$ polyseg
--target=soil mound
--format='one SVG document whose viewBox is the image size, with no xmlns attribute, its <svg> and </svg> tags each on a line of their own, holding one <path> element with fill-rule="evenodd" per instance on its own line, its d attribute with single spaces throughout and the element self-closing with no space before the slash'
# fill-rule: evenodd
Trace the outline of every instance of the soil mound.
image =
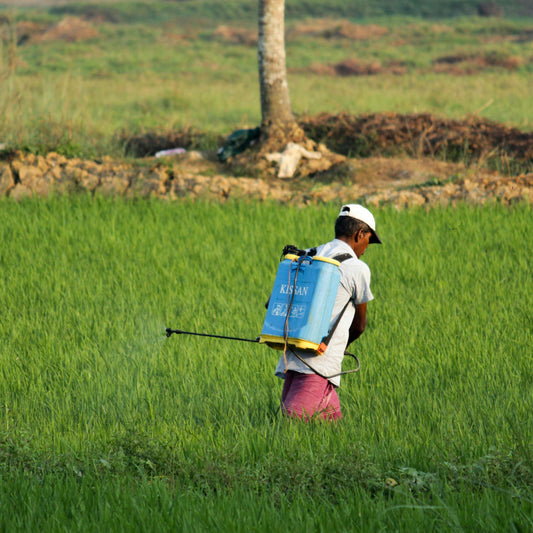
<svg viewBox="0 0 533 533">
<path fill-rule="evenodd" d="M 40 43 L 57 41 L 76 42 L 82 41 L 94 38 L 99 36 L 98 31 L 87 21 L 81 18 L 72 16 L 68 16 L 63 18 L 60 22 L 51 26 L 26 21 L 22 21 L 17 24 L 17 40 L 19 45 L 26 43 Z"/>
<path fill-rule="evenodd" d="M 520 56 L 504 55 L 492 53 L 482 54 L 483 55 L 469 54 L 462 54 L 440 57 L 434 60 L 432 70 L 438 73 L 443 73 L 455 75 L 465 75 L 474 74 L 481 71 L 495 67 L 510 71 L 515 71 L 527 61 Z"/>
<path fill-rule="evenodd" d="M 244 28 L 238 28 L 222 25 L 217 27 L 213 34 L 215 38 L 225 42 L 236 44 L 240 44 L 248 46 L 257 46 L 258 35 L 257 31 Z"/>
<path fill-rule="evenodd" d="M 292 72 L 309 72 L 320 75 L 339 76 L 364 76 L 384 74 L 404 75 L 415 70 L 420 73 L 429 72 L 457 76 L 466 76 L 475 74 L 486 70 L 515 71 L 527 64 L 533 62 L 533 58 L 526 58 L 516 55 L 489 53 L 485 54 L 461 54 L 437 57 L 429 67 L 419 68 L 414 67 L 401 60 L 388 61 L 383 64 L 378 61 L 365 62 L 355 58 L 347 58 L 337 64 L 319 63 L 311 63 L 308 67 L 291 69 Z"/>
<path fill-rule="evenodd" d="M 303 147 L 309 150 L 316 150 L 318 145 L 327 147 L 327 151 L 342 158 L 388 158 L 395 157 L 424 158 L 498 170 L 503 174 L 514 175 L 533 172 L 533 132 L 526 132 L 484 119 L 475 117 L 459 120 L 440 118 L 430 114 L 405 115 L 390 113 L 355 115 L 343 113 L 334 115 L 325 113 L 317 115 L 299 117 L 299 124 L 306 137 L 313 140 L 313 145 Z M 213 152 L 225 143 L 225 138 L 215 136 L 189 128 L 176 131 L 162 132 L 151 131 L 136 135 L 120 134 L 119 139 L 128 155 L 140 158 L 152 157 L 159 151 L 179 147 L 188 150 L 202 150 L 209 145 Z M 312 174 L 325 169 L 316 170 L 314 163 L 306 173 L 298 171 L 297 176 Z M 242 156 L 245 160 L 236 162 L 242 166 L 251 155 L 246 151 Z"/>
<path fill-rule="evenodd" d="M 389 33 L 388 29 L 384 27 L 372 24 L 366 25 L 353 24 L 345 20 L 319 19 L 313 19 L 293 26 L 288 30 L 287 37 L 288 39 L 301 36 L 320 37 L 327 39 L 346 39 L 355 41 L 359 41 L 373 39 L 381 37 Z"/>
<path fill-rule="evenodd" d="M 393 61 L 386 65 L 382 65 L 379 61 L 366 62 L 353 58 L 349 58 L 333 65 L 327 64 L 312 63 L 306 70 L 319 75 L 342 76 L 342 77 L 353 76 L 367 76 L 388 73 L 398 75 L 405 74 L 408 70 L 407 66 L 400 61 Z"/>
<path fill-rule="evenodd" d="M 123 133 L 119 135 L 119 140 L 124 146 L 126 154 L 139 158 L 143 158 L 153 156 L 159 151 L 173 148 L 196 149 L 203 145 L 208 141 L 209 135 L 188 127 L 178 131 L 158 132 L 151 131 L 135 135 L 130 135 Z M 220 144 L 224 141 L 221 139 L 218 140 Z"/>
<path fill-rule="evenodd" d="M 504 170 L 512 171 L 517 167 L 520 173 L 533 170 L 533 132 L 526 132 L 484 119 L 476 117 L 460 120 L 440 118 L 430 114 L 420 114 L 406 115 L 392 113 L 359 115 L 341 114 L 337 115 L 325 114 L 300 118 L 300 124 L 307 136 L 327 145 L 331 150 L 350 157 L 366 157 L 406 155 L 410 157 L 432 157 L 457 162 L 502 163 Z"/>
<path fill-rule="evenodd" d="M 22 45 L 28 42 L 33 42 L 34 39 L 38 39 L 46 31 L 47 27 L 45 24 L 31 21 L 19 21 L 16 26 L 16 37 L 18 46 Z"/>
</svg>

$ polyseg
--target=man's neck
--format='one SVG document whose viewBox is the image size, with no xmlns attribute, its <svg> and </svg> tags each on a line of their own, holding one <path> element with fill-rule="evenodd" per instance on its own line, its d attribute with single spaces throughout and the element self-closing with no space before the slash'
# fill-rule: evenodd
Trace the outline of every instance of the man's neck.
<svg viewBox="0 0 533 533">
<path fill-rule="evenodd" d="M 335 239 L 345 242 L 354 252 L 358 258 L 360 257 L 356 250 L 355 243 L 356 245 L 355 240 L 353 236 L 349 237 L 344 236 L 340 236 Z"/>
</svg>

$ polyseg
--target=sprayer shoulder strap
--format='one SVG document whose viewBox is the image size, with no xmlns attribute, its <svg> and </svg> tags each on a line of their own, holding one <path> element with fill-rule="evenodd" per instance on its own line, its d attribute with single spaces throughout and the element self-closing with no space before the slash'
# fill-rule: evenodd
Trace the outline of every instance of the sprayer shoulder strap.
<svg viewBox="0 0 533 533">
<path fill-rule="evenodd" d="M 350 298 L 346 303 L 337 318 L 335 322 L 324 339 L 322 340 L 322 344 L 329 345 L 329 343 L 346 310 L 351 302 L 355 302 L 353 298 Z M 340 262 L 340 263 L 354 257 L 348 253 L 339 254 L 331 258 Z"/>
<path fill-rule="evenodd" d="M 322 343 L 326 346 L 328 346 L 330 341 L 340 322 L 346 310 L 351 302 L 354 302 L 353 298 L 350 298 L 346 303 L 337 318 L 335 322 L 324 339 L 323 338 Z"/>
<path fill-rule="evenodd" d="M 352 257 L 354 256 L 349 253 L 345 253 L 343 254 L 339 254 L 332 257 L 331 259 L 335 260 L 341 263 L 349 259 L 354 258 Z"/>
</svg>

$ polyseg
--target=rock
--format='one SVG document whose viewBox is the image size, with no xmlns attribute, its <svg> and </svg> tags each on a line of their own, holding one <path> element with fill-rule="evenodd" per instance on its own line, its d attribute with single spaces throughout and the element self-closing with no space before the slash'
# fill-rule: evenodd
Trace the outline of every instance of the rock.
<svg viewBox="0 0 533 533">
<path fill-rule="evenodd" d="M 67 164 L 68 162 L 67 158 L 65 156 L 58 154 L 54 152 L 51 152 L 47 154 L 46 159 L 48 163 L 51 166 L 63 166 Z"/>
<path fill-rule="evenodd" d="M 370 206 L 377 207 L 384 204 L 391 203 L 395 197 L 393 195 L 390 191 L 382 191 L 378 193 L 370 195 L 366 200 L 366 201 Z"/>
<path fill-rule="evenodd" d="M 47 172 L 46 172 L 45 176 L 49 176 L 53 181 L 60 181 L 62 176 L 62 169 L 58 166 L 51 166 Z"/>
<path fill-rule="evenodd" d="M 295 143 L 289 142 L 284 149 L 283 152 L 270 153 L 265 155 L 265 158 L 270 162 L 275 162 L 279 164 L 278 178 L 292 178 L 302 157 L 309 159 L 320 159 L 323 153 L 311 151 Z"/>
<path fill-rule="evenodd" d="M 92 174 L 97 174 L 102 171 L 103 167 L 103 165 L 99 164 L 94 161 L 93 161 L 87 160 L 89 161 L 82 161 L 79 166 L 82 169 Z"/>
<path fill-rule="evenodd" d="M 18 173 L 19 177 L 21 183 L 31 188 L 35 182 L 42 178 L 43 173 L 38 167 L 23 165 L 19 167 Z"/>
<path fill-rule="evenodd" d="M 120 196 L 124 195 L 129 186 L 129 180 L 122 177 L 116 176 L 111 176 L 101 180 L 97 189 L 97 193 L 109 196 L 120 195 Z"/>
<path fill-rule="evenodd" d="M 74 173 L 75 179 L 79 187 L 90 192 L 94 192 L 100 184 L 100 180 L 98 176 L 83 169 L 77 169 Z"/>
<path fill-rule="evenodd" d="M 21 160 L 24 164 L 29 165 L 33 165 L 36 159 L 36 157 L 34 154 L 30 153 L 22 157 L 21 156 Z"/>
<path fill-rule="evenodd" d="M 15 186 L 15 181 L 10 167 L 8 164 L 0 163 L 0 198 L 8 194 L 9 190 Z"/>
<path fill-rule="evenodd" d="M 30 188 L 26 186 L 21 183 L 17 183 L 9 192 L 9 197 L 16 201 L 19 201 L 26 198 L 33 196 L 33 192 Z"/>
<path fill-rule="evenodd" d="M 15 193 L 19 195 L 24 195 L 26 189 L 31 192 L 31 195 L 44 196 L 48 196 L 54 187 L 54 182 L 53 177 L 47 174 L 45 176 L 42 169 L 48 169 L 48 165 L 43 165 L 43 160 L 39 160 L 38 158 L 31 158 L 31 160 L 35 166 L 24 165 L 19 166 L 18 173 L 19 182 L 22 187 Z"/>
<path fill-rule="evenodd" d="M 13 159 L 10 165 L 15 181 L 16 182 L 17 180 L 18 182 L 20 169 L 24 166 L 24 162 L 20 159 L 17 158 Z"/>
<path fill-rule="evenodd" d="M 50 166 L 47 160 L 42 156 L 38 156 L 36 161 L 35 164 L 37 168 L 41 171 L 43 175 L 49 170 Z"/>
<path fill-rule="evenodd" d="M 135 175 L 131 180 L 130 185 L 124 194 L 127 198 L 141 197 L 145 198 L 153 196 L 158 196 L 160 193 L 162 185 L 159 179 L 149 175 L 145 176 L 142 172 Z"/>
<path fill-rule="evenodd" d="M 190 161 L 201 161 L 205 159 L 205 158 L 201 151 L 191 150 L 185 153 L 184 158 L 185 160 Z"/>
<path fill-rule="evenodd" d="M 41 178 L 33 183 L 31 188 L 33 195 L 36 195 L 42 197 L 48 196 L 54 189 L 54 184 L 52 178 L 48 176 L 42 176 Z"/>
<path fill-rule="evenodd" d="M 400 191 L 396 196 L 393 202 L 394 206 L 398 209 L 407 208 L 415 206 L 420 206 L 426 204 L 426 199 L 420 194 L 414 192 L 406 191 Z"/>
</svg>

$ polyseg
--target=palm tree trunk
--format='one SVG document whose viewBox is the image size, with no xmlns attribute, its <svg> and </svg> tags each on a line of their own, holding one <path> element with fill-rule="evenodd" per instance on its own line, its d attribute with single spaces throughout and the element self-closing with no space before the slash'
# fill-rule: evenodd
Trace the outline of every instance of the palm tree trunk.
<svg viewBox="0 0 533 533">
<path fill-rule="evenodd" d="M 259 0 L 259 12 L 258 21 L 259 25 L 258 40 L 258 61 L 262 119 L 261 130 L 268 135 L 268 131 L 274 129 L 287 132 L 295 125 L 295 120 L 292 114 L 287 80 L 285 48 L 284 23 L 285 0 Z"/>
</svg>

